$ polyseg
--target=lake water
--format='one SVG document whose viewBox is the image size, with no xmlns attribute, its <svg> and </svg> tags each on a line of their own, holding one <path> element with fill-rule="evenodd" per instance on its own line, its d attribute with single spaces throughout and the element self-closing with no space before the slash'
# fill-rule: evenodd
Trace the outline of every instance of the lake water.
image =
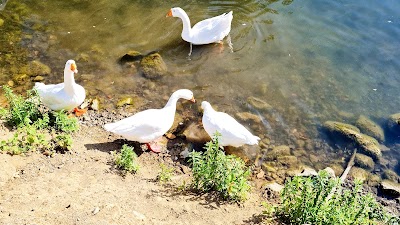
<svg viewBox="0 0 400 225">
<path fill-rule="evenodd" d="M 54 0 L 50 1 L 26 0 L 18 2 L 28 5 L 29 13 L 23 17 L 22 47 L 27 49 L 31 59 L 39 59 L 52 67 L 54 75 L 46 78 L 45 82 L 61 82 L 63 66 L 68 58 L 76 59 L 79 71 L 77 81 L 85 86 L 90 97 L 99 97 L 105 107 L 112 107 L 120 96 L 134 96 L 145 97 L 148 101 L 143 107 L 161 107 L 169 95 L 176 89 L 185 88 L 192 89 L 198 101 L 207 100 L 215 107 L 234 116 L 239 112 L 250 112 L 259 116 L 261 122 L 255 124 L 245 123 L 257 136 L 270 139 L 273 145 L 289 145 L 299 148 L 305 142 L 306 150 L 318 155 L 322 152 L 330 157 L 342 158 L 342 154 L 325 132 L 320 129 L 322 123 L 328 120 L 341 121 L 354 124 L 359 115 L 364 115 L 383 125 L 390 114 L 399 112 L 400 60 L 400 0 L 367 1 L 358 0 L 350 1 L 311 0 L 257 1 L 136 1 L 124 0 L 70 1 Z M 222 48 L 218 45 L 195 46 L 190 60 L 186 59 L 190 45 L 181 39 L 182 22 L 177 18 L 165 18 L 168 9 L 178 5 L 187 12 L 193 24 L 200 20 L 232 10 L 234 17 L 230 34 L 233 45 L 233 53 L 226 45 Z M 147 80 L 133 70 L 122 67 L 117 63 L 118 59 L 132 49 L 144 53 L 159 51 L 172 75 L 156 81 Z M 249 97 L 259 98 L 273 107 L 267 112 L 260 112 L 246 102 Z M 15 9 L 16 0 L 10 0 L 0 15 Z M 392 149 L 392 155 L 400 148 L 391 140 L 384 144 Z M 12 75 L 3 70 L 2 83 Z M 200 106 L 195 106 L 191 109 L 195 115 Z"/>
</svg>

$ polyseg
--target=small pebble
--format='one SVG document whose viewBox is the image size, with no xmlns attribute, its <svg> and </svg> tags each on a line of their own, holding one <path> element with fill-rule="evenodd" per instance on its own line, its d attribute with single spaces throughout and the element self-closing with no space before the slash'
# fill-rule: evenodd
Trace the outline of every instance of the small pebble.
<svg viewBox="0 0 400 225">
<path fill-rule="evenodd" d="M 99 207 L 95 207 L 92 212 L 94 216 L 95 215 L 100 211 L 100 208 Z"/>
</svg>

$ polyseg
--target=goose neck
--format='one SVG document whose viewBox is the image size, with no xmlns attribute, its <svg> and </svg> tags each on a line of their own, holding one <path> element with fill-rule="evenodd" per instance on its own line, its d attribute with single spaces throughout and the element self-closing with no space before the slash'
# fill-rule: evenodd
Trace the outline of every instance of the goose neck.
<svg viewBox="0 0 400 225">
<path fill-rule="evenodd" d="M 71 95 L 73 94 L 74 90 L 75 81 L 74 77 L 74 73 L 73 71 L 69 71 L 65 70 L 64 73 L 64 88 L 67 93 Z"/>
<path fill-rule="evenodd" d="M 190 20 L 188 16 L 185 12 L 183 12 L 178 16 L 181 18 L 183 25 L 182 34 L 181 34 L 184 39 L 191 36 L 191 30 L 192 32 L 191 24 Z"/>
</svg>

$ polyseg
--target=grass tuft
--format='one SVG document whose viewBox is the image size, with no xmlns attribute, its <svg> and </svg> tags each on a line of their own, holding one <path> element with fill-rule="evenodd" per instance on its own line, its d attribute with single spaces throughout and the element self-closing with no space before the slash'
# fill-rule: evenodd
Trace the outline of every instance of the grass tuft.
<svg viewBox="0 0 400 225">
<path fill-rule="evenodd" d="M 0 151 L 5 151 L 11 154 L 21 154 L 31 150 L 34 151 L 48 151 L 46 150 L 64 152 L 71 149 L 72 145 L 72 138 L 69 133 L 77 131 L 79 127 L 78 121 L 75 117 L 70 117 L 63 111 L 56 112 L 52 111 L 42 113 L 39 109 L 40 103 L 40 99 L 36 90 L 34 89 L 27 91 L 27 95 L 25 99 L 23 96 L 14 94 L 10 87 L 4 85 L 3 89 L 8 102 L 9 108 L 0 108 L 0 118 L 5 119 L 7 123 L 17 128 L 17 129 L 13 137 L 8 140 L 4 140 L 0 142 Z"/>
<path fill-rule="evenodd" d="M 399 224 L 399 219 L 385 212 L 383 208 L 374 198 L 371 194 L 365 194 L 361 193 L 362 188 L 362 184 L 356 181 L 354 186 L 350 189 L 343 189 L 342 184 L 339 178 L 331 178 L 326 171 L 322 170 L 317 176 L 311 177 L 305 177 L 297 176 L 287 181 L 281 194 L 282 204 L 275 209 L 277 217 L 287 224 L 325 224 L 329 225 L 340 224 L 346 225 L 355 224 Z"/>
<path fill-rule="evenodd" d="M 121 150 L 120 153 L 119 153 L 115 155 L 115 163 L 117 168 L 123 170 L 124 172 L 135 173 L 139 170 L 139 166 L 137 162 L 136 163 L 137 156 L 135 152 L 133 151 L 133 147 L 129 147 L 127 144 L 123 145 Z"/>
<path fill-rule="evenodd" d="M 161 163 L 160 166 L 161 170 L 157 177 L 157 181 L 161 183 L 165 183 L 166 182 L 171 181 L 171 178 L 175 169 L 171 167 L 166 166 L 165 164 Z"/>
<path fill-rule="evenodd" d="M 225 155 L 224 151 L 220 149 L 218 139 L 221 134 L 216 133 L 211 141 L 207 143 L 205 147 L 206 151 L 204 153 L 192 151 L 190 161 L 192 165 L 193 177 L 193 188 L 202 192 L 217 191 L 223 199 L 238 201 L 245 200 L 250 189 L 250 185 L 248 181 L 248 178 L 250 174 L 250 170 L 245 165 L 244 160 L 232 155 Z"/>
</svg>

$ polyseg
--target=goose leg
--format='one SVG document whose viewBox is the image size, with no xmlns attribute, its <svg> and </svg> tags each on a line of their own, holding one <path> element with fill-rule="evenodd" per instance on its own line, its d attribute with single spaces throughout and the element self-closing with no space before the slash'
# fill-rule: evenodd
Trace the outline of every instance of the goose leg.
<svg viewBox="0 0 400 225">
<path fill-rule="evenodd" d="M 192 53 L 192 43 L 190 43 L 190 51 L 188 55 L 189 60 Z"/>
<path fill-rule="evenodd" d="M 232 54 L 233 52 L 233 45 L 231 41 L 231 37 L 230 34 L 228 34 L 227 39 L 228 46 L 231 52 Z"/>
<path fill-rule="evenodd" d="M 87 108 L 85 109 L 80 109 L 76 107 L 76 108 L 73 109 L 73 113 L 77 116 L 79 117 L 80 116 L 86 113 L 87 112 Z"/>
<path fill-rule="evenodd" d="M 158 144 L 157 142 L 149 142 L 151 143 L 146 143 L 147 146 L 149 150 L 155 153 L 160 153 L 162 149 L 163 148 L 159 145 Z"/>
</svg>

